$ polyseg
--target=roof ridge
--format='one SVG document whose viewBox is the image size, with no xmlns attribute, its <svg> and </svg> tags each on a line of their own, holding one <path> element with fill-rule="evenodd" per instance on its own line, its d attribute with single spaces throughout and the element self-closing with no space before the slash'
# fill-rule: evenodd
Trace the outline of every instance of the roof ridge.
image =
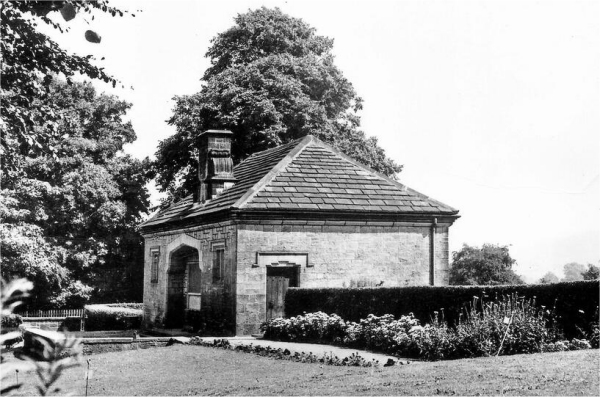
<svg viewBox="0 0 600 397">
<path fill-rule="evenodd" d="M 268 184 L 284 169 L 312 142 L 316 139 L 311 134 L 291 142 L 285 145 L 291 145 L 295 142 L 296 147 L 293 149 L 281 160 L 262 178 L 244 193 L 230 208 L 241 208 L 245 205 L 263 188 Z M 270 150 L 283 147 L 281 146 L 269 149 L 255 154 L 262 154 Z"/>
<path fill-rule="evenodd" d="M 270 153 L 271 152 L 282 148 L 288 146 L 293 146 L 295 143 L 300 141 L 306 137 L 302 137 L 280 145 L 270 148 L 265 149 L 261 151 L 255 152 L 250 155 L 236 165 L 236 167 L 238 166 L 247 160 L 254 157 Z"/>
</svg>

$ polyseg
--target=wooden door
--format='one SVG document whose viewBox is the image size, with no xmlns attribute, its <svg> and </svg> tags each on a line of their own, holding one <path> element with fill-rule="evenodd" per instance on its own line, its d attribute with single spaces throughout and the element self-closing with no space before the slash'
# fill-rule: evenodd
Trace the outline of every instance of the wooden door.
<svg viewBox="0 0 600 397">
<path fill-rule="evenodd" d="M 268 276 L 267 279 L 266 310 L 266 319 L 268 320 L 272 318 L 283 317 L 284 315 L 284 305 L 285 295 L 289 286 L 289 279 L 281 276 Z"/>
</svg>

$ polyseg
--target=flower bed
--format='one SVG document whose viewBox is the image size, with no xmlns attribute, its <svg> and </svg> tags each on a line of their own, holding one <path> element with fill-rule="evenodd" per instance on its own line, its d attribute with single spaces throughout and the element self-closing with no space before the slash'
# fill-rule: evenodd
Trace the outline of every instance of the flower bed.
<svg viewBox="0 0 600 397">
<path fill-rule="evenodd" d="M 358 348 L 365 348 L 403 357 L 415 357 L 432 360 L 551 351 L 586 349 L 596 345 L 597 335 L 592 335 L 589 341 L 582 339 L 564 340 L 554 312 L 543 306 L 536 308 L 535 299 L 528 300 L 513 294 L 490 302 L 478 297 L 460 314 L 457 324 L 451 328 L 444 320 L 443 310 L 434 314 L 431 322 L 422 326 L 412 313 L 397 319 L 392 315 L 375 316 L 371 314 L 358 322 L 345 321 L 335 314 L 329 315 L 322 312 L 311 313 L 286 319 L 280 318 L 270 320 L 262 325 L 262 329 L 265 333 L 265 338 L 270 339 L 307 342 L 316 340 Z"/>
<path fill-rule="evenodd" d="M 255 354 L 260 356 L 283 360 L 307 363 L 319 363 L 327 365 L 340 366 L 379 367 L 380 363 L 376 360 L 367 360 L 356 353 L 342 359 L 338 358 L 335 354 L 330 354 L 326 353 L 320 357 L 312 353 L 299 352 L 291 353 L 288 349 L 273 348 L 266 346 L 259 346 L 251 344 L 247 345 L 243 344 L 233 346 L 227 339 L 216 339 L 211 342 L 205 341 L 201 338 L 196 336 L 191 338 L 189 344 L 223 349 Z M 388 366 L 393 365 L 393 360 L 389 360 L 384 366 Z"/>
</svg>

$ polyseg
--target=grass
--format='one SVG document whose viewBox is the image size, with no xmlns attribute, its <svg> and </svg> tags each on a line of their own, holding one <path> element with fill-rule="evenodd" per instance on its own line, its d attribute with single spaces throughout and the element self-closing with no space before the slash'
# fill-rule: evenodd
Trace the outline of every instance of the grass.
<svg viewBox="0 0 600 397">
<path fill-rule="evenodd" d="M 380 368 L 335 367 L 275 360 L 250 354 L 196 346 L 175 345 L 171 347 L 101 354 L 83 357 L 92 361 L 88 395 L 434 395 L 438 394 L 449 395 L 598 395 L 600 384 L 599 379 L 600 351 L 592 350 L 468 359 L 438 362 L 413 362 L 408 365 Z M 61 394 L 71 392 L 76 395 L 85 395 L 85 365 L 68 370 L 60 380 Z M 34 373 L 19 374 L 27 386 L 18 391 L 18 395 L 34 395 Z"/>
</svg>

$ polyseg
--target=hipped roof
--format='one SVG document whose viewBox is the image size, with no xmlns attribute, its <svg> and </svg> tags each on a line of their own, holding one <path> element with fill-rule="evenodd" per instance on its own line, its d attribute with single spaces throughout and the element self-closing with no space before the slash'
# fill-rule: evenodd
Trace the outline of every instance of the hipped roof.
<svg viewBox="0 0 600 397">
<path fill-rule="evenodd" d="M 203 216 L 226 210 L 289 212 L 335 212 L 371 214 L 446 216 L 457 216 L 458 210 L 413 190 L 398 182 L 380 174 L 350 158 L 310 135 L 303 138 L 278 147 L 253 154 L 234 168 L 234 174 L 238 181 L 234 186 L 226 190 L 218 197 L 204 204 L 194 203 L 191 195 L 163 210 L 142 224 L 143 229 L 189 220 L 196 217 L 201 224 Z"/>
</svg>

